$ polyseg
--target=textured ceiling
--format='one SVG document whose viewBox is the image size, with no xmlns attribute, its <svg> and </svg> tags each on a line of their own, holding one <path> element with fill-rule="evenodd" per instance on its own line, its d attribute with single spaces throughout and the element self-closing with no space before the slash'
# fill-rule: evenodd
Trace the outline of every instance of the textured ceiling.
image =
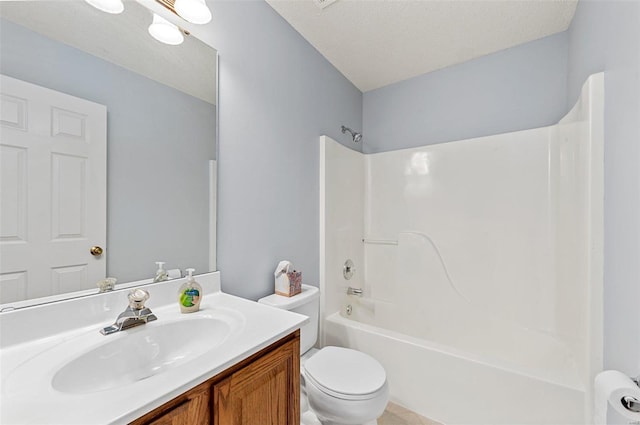
<svg viewBox="0 0 640 425">
<path fill-rule="evenodd" d="M 216 51 L 194 37 L 185 37 L 184 43 L 178 46 L 171 46 L 158 42 L 149 35 L 147 29 L 152 19 L 151 11 L 134 1 L 125 1 L 125 12 L 116 16 L 99 11 L 81 0 L 56 1 L 0 1 L 0 17 L 26 27 L 38 33 L 96 56 L 213 104 L 216 102 Z"/>
<path fill-rule="evenodd" d="M 362 91 L 367 91 L 537 39 L 566 30 L 575 12 L 578 0 L 337 0 L 324 9 L 318 6 L 319 0 L 266 0 L 273 8 L 355 85 Z"/>
</svg>

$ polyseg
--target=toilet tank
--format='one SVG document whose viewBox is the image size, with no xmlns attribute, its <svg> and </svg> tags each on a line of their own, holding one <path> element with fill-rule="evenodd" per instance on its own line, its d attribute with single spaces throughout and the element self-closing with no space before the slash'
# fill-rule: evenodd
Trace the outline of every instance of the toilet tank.
<svg viewBox="0 0 640 425">
<path fill-rule="evenodd" d="M 314 346 L 317 340 L 318 334 L 319 306 L 319 290 L 315 287 L 303 284 L 301 293 L 291 297 L 287 297 L 275 294 L 270 295 L 260 299 L 257 301 L 260 303 L 287 310 L 304 315 L 310 318 L 309 322 L 300 327 L 301 351 L 301 355 Z"/>
</svg>

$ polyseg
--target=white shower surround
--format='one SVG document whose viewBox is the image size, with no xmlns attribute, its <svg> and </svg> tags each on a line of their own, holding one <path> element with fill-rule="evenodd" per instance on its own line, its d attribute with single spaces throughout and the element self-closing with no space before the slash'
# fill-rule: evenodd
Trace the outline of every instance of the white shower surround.
<svg viewBox="0 0 640 425">
<path fill-rule="evenodd" d="M 381 361 L 388 373 L 392 400 L 447 424 L 585 424 L 591 419 L 591 388 L 594 375 L 602 369 L 602 330 L 603 74 L 595 74 L 585 83 L 580 100 L 565 118 L 553 126 L 481 138 L 368 155 L 350 150 L 323 136 L 321 142 L 321 248 L 321 344 L 347 346 L 367 352 Z M 341 266 L 348 257 L 355 261 L 357 272 L 352 281 L 343 280 Z M 347 285 L 364 289 L 364 298 L 345 296 Z M 354 310 L 349 317 L 344 312 L 348 303 Z"/>
</svg>

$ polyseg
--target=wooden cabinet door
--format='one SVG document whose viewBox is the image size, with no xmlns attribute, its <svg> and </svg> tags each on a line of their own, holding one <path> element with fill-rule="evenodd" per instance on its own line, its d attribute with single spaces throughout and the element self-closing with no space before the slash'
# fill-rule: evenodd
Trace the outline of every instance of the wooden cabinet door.
<svg viewBox="0 0 640 425">
<path fill-rule="evenodd" d="M 209 425 L 211 416 L 210 411 L 210 394 L 209 385 L 197 387 L 159 408 L 142 417 L 135 421 L 129 425 Z"/>
<path fill-rule="evenodd" d="M 214 385 L 213 394 L 214 425 L 299 425 L 300 418 L 299 405 L 300 378 L 299 373 L 299 339 L 296 338 L 262 357 Z"/>
</svg>

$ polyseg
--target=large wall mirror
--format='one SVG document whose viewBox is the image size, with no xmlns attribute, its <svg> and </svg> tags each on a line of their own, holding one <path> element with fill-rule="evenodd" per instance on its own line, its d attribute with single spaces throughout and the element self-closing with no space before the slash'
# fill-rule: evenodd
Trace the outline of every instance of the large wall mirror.
<svg viewBox="0 0 640 425">
<path fill-rule="evenodd" d="M 187 33 L 181 45 L 166 45 L 152 38 L 147 31 L 153 13 L 137 2 L 125 2 L 125 11 L 117 16 L 101 12 L 82 0 L 58 2 L 44 1 L 0 1 L 0 65 L 2 100 L 0 115 L 1 204 L 0 231 L 0 304 L 7 307 L 62 294 L 95 293 L 98 280 L 113 276 L 120 283 L 153 279 L 157 267 L 155 262 L 164 261 L 166 270 L 193 268 L 199 273 L 215 270 L 216 168 L 216 51 Z"/>
</svg>

